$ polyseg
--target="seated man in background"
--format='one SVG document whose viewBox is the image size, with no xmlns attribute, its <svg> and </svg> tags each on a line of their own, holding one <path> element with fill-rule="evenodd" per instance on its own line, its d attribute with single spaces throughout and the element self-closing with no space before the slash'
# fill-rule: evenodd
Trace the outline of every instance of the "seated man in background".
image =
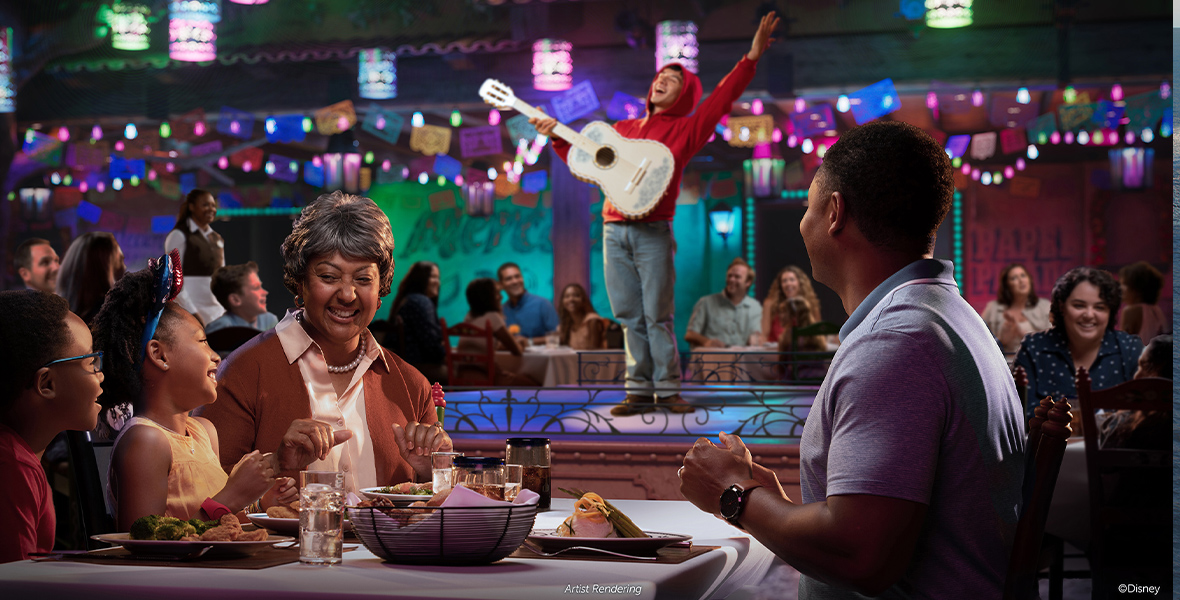
<svg viewBox="0 0 1180 600">
<path fill-rule="evenodd" d="M 228 327 L 247 327 L 263 331 L 273 328 L 278 322 L 277 316 L 268 312 L 266 302 L 268 293 L 263 287 L 259 277 L 257 264 L 251 261 L 244 264 L 221 267 L 213 275 L 210 286 L 214 296 L 226 310 L 225 314 L 209 323 L 205 328 L 206 334 Z"/>
<path fill-rule="evenodd" d="M 517 264 L 510 262 L 502 264 L 497 271 L 500 286 L 507 295 L 508 301 L 501 306 L 507 326 L 518 325 L 520 335 L 536 344 L 544 344 L 546 334 L 557 331 L 559 324 L 558 316 L 551 302 L 542 297 L 526 292 L 521 270 Z"/>
<path fill-rule="evenodd" d="M 48 240 L 37 238 L 31 238 L 21 243 L 15 251 L 14 266 L 23 283 L 25 289 L 37 290 L 49 293 L 57 293 L 57 277 L 60 266 L 60 259 Z"/>
<path fill-rule="evenodd" d="M 762 306 L 747 293 L 754 280 L 755 273 L 744 259 L 737 257 L 732 261 L 727 270 L 725 291 L 702 297 L 696 304 L 688 324 L 685 338 L 691 347 L 715 347 L 719 348 L 761 344 Z"/>
</svg>

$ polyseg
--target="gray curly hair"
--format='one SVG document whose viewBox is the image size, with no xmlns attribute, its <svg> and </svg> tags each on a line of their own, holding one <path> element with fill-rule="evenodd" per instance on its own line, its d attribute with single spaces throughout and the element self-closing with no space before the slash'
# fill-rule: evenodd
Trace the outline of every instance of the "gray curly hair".
<svg viewBox="0 0 1180 600">
<path fill-rule="evenodd" d="M 347 258 L 372 260 L 377 264 L 380 275 L 379 297 L 390 294 L 394 270 L 394 241 L 389 220 L 384 213 L 371 199 L 337 191 L 322 195 L 302 210 L 292 227 L 292 231 L 280 246 L 284 261 L 284 286 L 296 296 L 300 295 L 300 286 L 306 280 L 308 265 L 314 257 L 339 253 Z"/>
</svg>

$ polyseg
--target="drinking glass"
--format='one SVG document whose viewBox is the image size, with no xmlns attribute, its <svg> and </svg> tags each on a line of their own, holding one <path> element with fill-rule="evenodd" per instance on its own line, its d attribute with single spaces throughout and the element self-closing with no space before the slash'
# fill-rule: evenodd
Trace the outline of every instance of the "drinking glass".
<svg viewBox="0 0 1180 600">
<path fill-rule="evenodd" d="M 453 486 L 462 486 L 495 500 L 504 500 L 504 461 L 498 458 L 490 457 L 456 457 L 454 461 L 452 480 Z"/>
<path fill-rule="evenodd" d="M 523 466 L 514 464 L 506 464 L 504 468 L 504 500 L 510 502 L 514 501 L 521 490 L 523 478 Z"/>
<path fill-rule="evenodd" d="M 300 472 L 300 561 L 307 564 L 330 565 L 339 563 L 342 558 L 342 527 L 345 496 L 342 488 L 344 476 L 343 472 L 313 471 Z"/>
<path fill-rule="evenodd" d="M 555 349 L 559 347 L 560 343 L 560 335 L 555 331 L 553 332 L 549 332 L 545 337 L 545 344 L 547 349 Z"/>
<path fill-rule="evenodd" d="M 455 458 L 465 456 L 460 452 L 433 452 L 431 456 L 432 466 L 432 484 L 433 492 L 437 494 L 452 487 L 452 482 L 451 478 L 453 463 Z"/>
<path fill-rule="evenodd" d="M 509 438 L 506 443 L 505 464 L 514 464 L 523 466 L 522 488 L 532 490 L 540 496 L 538 510 L 549 510 L 551 502 L 551 447 L 549 438 Z"/>
</svg>

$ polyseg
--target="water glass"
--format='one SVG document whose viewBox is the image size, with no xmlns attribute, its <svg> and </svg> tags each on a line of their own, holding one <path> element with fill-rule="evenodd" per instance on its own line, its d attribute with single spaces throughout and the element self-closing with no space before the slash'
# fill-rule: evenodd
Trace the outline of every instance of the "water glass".
<svg viewBox="0 0 1180 600">
<path fill-rule="evenodd" d="M 312 483 L 325 484 L 335 488 L 344 488 L 344 473 L 340 471 L 323 471 L 309 470 L 300 472 L 299 477 L 300 489 L 301 489 Z"/>
<path fill-rule="evenodd" d="M 317 565 L 330 565 L 340 563 L 342 558 L 342 532 L 344 493 L 341 488 L 322 483 L 308 483 L 300 489 L 300 562 Z"/>
<path fill-rule="evenodd" d="M 432 484 L 433 492 L 437 494 L 452 487 L 452 479 L 451 481 L 453 463 L 455 458 L 465 456 L 461 452 L 433 452 L 431 456 L 432 466 Z"/>
<path fill-rule="evenodd" d="M 521 489 L 523 478 L 523 466 L 515 464 L 506 464 L 504 468 L 504 500 L 510 502 L 515 500 Z"/>
<path fill-rule="evenodd" d="M 559 347 L 560 343 L 560 335 L 556 332 L 549 332 L 545 337 L 545 344 L 547 349 L 555 349 Z"/>
<path fill-rule="evenodd" d="M 509 438 L 506 442 L 505 465 L 521 465 L 523 469 L 522 487 L 533 491 L 540 496 L 538 510 L 549 510 L 551 502 L 551 451 L 550 440 L 546 438 Z"/>
</svg>

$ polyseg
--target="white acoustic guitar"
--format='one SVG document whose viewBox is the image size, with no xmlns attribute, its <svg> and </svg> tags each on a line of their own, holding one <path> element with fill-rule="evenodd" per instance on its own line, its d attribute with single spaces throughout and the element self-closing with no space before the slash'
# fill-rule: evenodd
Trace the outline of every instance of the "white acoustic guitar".
<svg viewBox="0 0 1180 600">
<path fill-rule="evenodd" d="M 598 185 L 612 205 L 628 219 L 641 219 L 653 211 L 673 178 L 675 165 L 673 155 L 667 147 L 657 141 L 624 138 L 609 125 L 598 120 L 586 125 L 579 134 L 560 122 L 552 132 L 573 146 L 567 158 L 568 167 L 574 176 L 584 181 Z M 481 86 L 479 93 L 486 102 L 500 109 L 514 109 L 529 117 L 546 118 L 546 114 L 516 98 L 510 87 L 494 79 L 487 79 Z"/>
</svg>

